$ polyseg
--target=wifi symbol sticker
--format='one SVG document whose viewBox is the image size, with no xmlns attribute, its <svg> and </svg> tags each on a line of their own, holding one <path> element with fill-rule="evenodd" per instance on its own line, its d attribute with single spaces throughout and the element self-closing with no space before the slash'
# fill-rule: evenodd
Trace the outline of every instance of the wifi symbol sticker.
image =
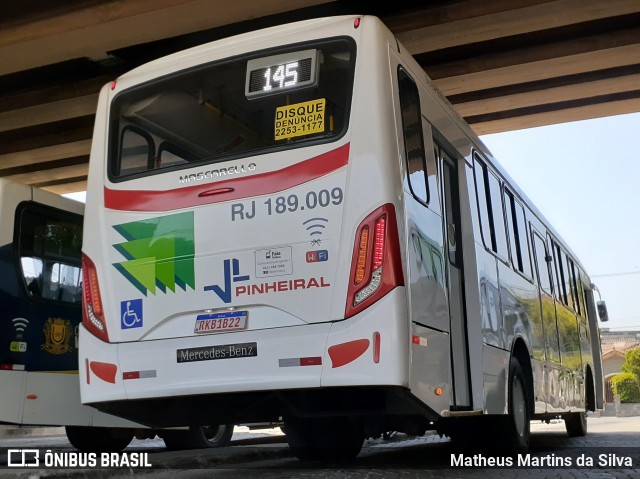
<svg viewBox="0 0 640 479">
<path fill-rule="evenodd" d="M 23 337 L 23 333 L 28 326 L 29 322 L 27 319 L 23 318 L 14 318 L 12 321 L 14 329 L 15 329 L 17 339 L 21 339 Z"/>
<path fill-rule="evenodd" d="M 16 318 L 12 320 L 14 327 L 17 332 L 23 332 L 27 327 L 29 323 L 28 319 L 22 318 Z"/>
<path fill-rule="evenodd" d="M 303 226 L 305 226 L 311 237 L 318 235 L 322 235 L 323 231 L 326 227 L 326 223 L 328 223 L 328 219 L 319 217 L 311 218 L 303 222 Z"/>
</svg>

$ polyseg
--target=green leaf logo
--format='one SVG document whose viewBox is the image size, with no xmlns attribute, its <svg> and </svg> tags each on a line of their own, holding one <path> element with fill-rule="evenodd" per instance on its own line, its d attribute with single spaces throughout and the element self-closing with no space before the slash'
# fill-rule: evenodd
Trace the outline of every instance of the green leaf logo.
<svg viewBox="0 0 640 479">
<path fill-rule="evenodd" d="M 116 269 L 146 297 L 148 291 L 155 295 L 157 288 L 166 294 L 167 290 L 175 292 L 177 286 L 186 291 L 187 286 L 195 290 L 194 255 L 195 257 L 193 211 L 116 225 L 113 228 L 128 241 L 113 245 L 128 261 L 113 264 Z"/>
</svg>

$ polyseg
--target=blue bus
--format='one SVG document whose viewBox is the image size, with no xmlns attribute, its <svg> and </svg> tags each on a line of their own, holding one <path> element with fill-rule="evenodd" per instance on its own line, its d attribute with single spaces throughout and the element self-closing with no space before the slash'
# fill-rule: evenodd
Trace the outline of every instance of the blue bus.
<svg viewBox="0 0 640 479">
<path fill-rule="evenodd" d="M 228 444 L 233 432 L 233 425 L 193 427 L 188 429 L 156 431 L 81 404 L 78 373 L 78 326 L 81 320 L 82 286 L 81 252 L 84 204 L 25 185 L 0 179 L 0 269 L 0 420 L 0 424 L 52 426 L 64 425 L 71 444 L 80 450 L 93 451 L 120 451 L 128 445 L 134 436 L 140 439 L 161 435 L 170 449 L 212 447 Z"/>
</svg>

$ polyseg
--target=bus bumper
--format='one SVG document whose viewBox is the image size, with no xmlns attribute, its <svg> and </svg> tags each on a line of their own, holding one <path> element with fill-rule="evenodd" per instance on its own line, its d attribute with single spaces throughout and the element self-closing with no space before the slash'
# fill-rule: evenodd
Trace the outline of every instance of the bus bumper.
<svg viewBox="0 0 640 479">
<path fill-rule="evenodd" d="M 103 343 L 80 325 L 80 375 L 82 402 L 86 404 L 192 395 L 200 395 L 347 386 L 408 386 L 409 331 L 404 287 L 398 287 L 375 304 L 359 314 L 344 321 L 297 326 L 118 344 Z"/>
</svg>

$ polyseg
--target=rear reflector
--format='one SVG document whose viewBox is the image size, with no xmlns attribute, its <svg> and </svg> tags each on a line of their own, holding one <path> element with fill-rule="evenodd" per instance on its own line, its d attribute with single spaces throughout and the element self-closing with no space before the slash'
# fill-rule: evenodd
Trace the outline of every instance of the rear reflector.
<svg viewBox="0 0 640 479">
<path fill-rule="evenodd" d="M 117 365 L 114 364 L 95 361 L 90 361 L 89 366 L 92 373 L 97 377 L 103 380 L 103 381 L 115 384 L 115 379 L 117 371 Z"/>
<path fill-rule="evenodd" d="M 157 370 L 145 370 L 143 371 L 135 371 L 123 372 L 123 380 L 141 379 L 148 378 L 153 378 L 157 377 Z"/>
<path fill-rule="evenodd" d="M 288 367 L 311 366 L 322 365 L 322 357 L 306 357 L 304 358 L 289 358 L 279 359 L 279 367 Z"/>
<path fill-rule="evenodd" d="M 327 349 L 332 362 L 332 368 L 338 368 L 352 362 L 364 354 L 371 342 L 367 339 L 360 339 L 332 346 Z"/>
<path fill-rule="evenodd" d="M 417 335 L 413 335 L 412 338 L 412 344 L 423 346 L 427 348 L 428 342 L 427 338 L 418 336 Z"/>
<path fill-rule="evenodd" d="M 0 364 L 0 370 L 7 370 L 24 371 L 25 369 L 25 365 L 19 364 L 8 364 L 4 363 L 6 364 Z"/>
</svg>

